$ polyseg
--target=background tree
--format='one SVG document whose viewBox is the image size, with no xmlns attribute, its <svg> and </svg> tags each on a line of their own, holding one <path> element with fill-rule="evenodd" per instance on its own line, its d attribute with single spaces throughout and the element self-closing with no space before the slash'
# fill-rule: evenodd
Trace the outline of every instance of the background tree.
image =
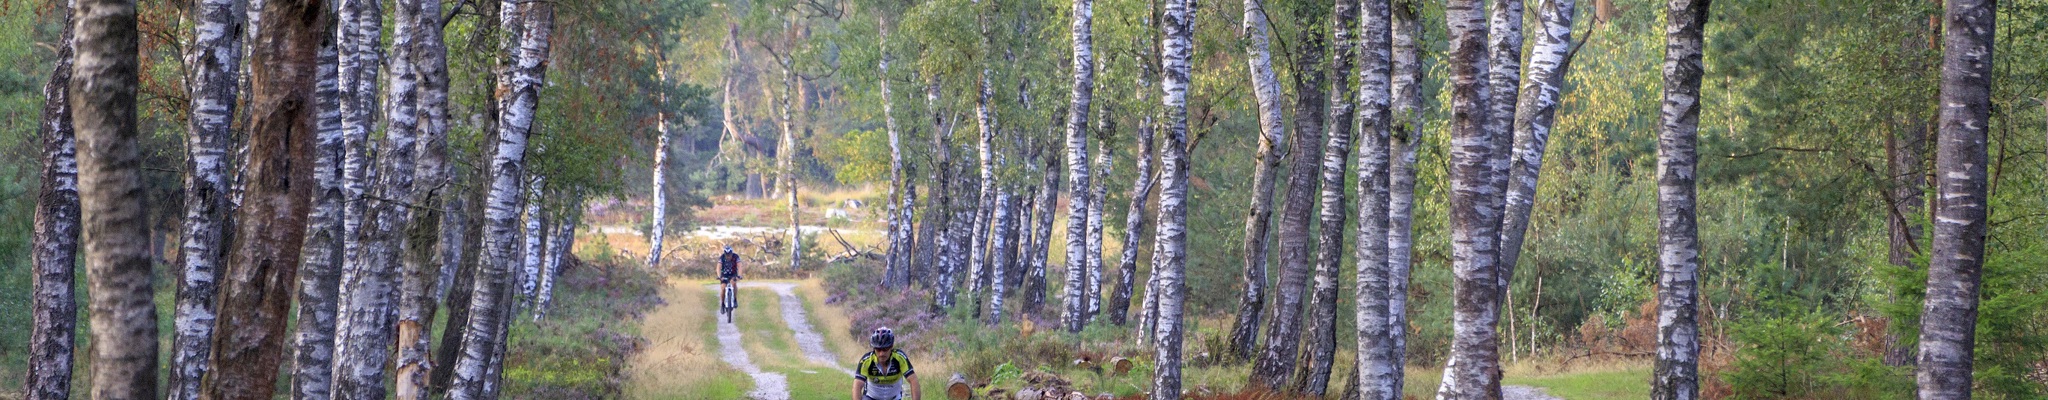
<svg viewBox="0 0 2048 400">
<path fill-rule="evenodd" d="M 1991 114 L 1994 50 L 1997 37 L 1995 3 L 1957 0 L 1944 3 L 1942 44 L 1943 56 L 1941 77 L 1935 183 L 1939 192 L 1935 205 L 1934 231 L 1920 334 L 1920 348 L 1916 381 L 1920 399 L 1969 398 L 1973 389 L 1972 375 L 1985 244 L 1987 208 L 1987 128 Z"/>
</svg>

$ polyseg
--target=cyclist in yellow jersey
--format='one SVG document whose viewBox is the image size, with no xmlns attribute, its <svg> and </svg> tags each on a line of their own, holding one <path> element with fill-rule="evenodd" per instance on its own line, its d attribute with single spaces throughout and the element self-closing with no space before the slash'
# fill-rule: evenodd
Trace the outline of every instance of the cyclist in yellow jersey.
<svg viewBox="0 0 2048 400">
<path fill-rule="evenodd" d="M 894 334 L 889 328 L 883 327 L 874 330 L 869 342 L 874 350 L 864 355 L 857 364 L 854 377 L 856 380 L 852 400 L 897 400 L 904 399 L 905 386 L 908 386 L 909 400 L 921 400 L 921 390 L 918 385 L 913 366 L 904 352 L 894 348 Z"/>
</svg>

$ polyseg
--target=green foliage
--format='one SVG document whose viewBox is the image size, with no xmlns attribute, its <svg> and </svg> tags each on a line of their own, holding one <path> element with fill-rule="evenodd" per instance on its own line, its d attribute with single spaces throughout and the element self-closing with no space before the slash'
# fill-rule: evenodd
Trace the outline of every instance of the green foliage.
<svg viewBox="0 0 2048 400">
<path fill-rule="evenodd" d="M 2048 292 L 2041 289 L 2048 281 L 2048 267 L 2039 263 L 2048 253 L 2039 243 L 2026 248 L 1990 252 L 1982 270 L 1973 367 L 1978 396 L 1990 398 L 2036 398 L 2044 393 L 2041 383 L 2028 376 L 2048 355 Z M 1885 265 L 1877 268 L 1897 294 L 1896 300 L 1884 304 L 1881 310 L 1896 322 L 1895 331 L 1906 345 L 1916 342 L 1927 276 L 1926 270 Z"/>
</svg>

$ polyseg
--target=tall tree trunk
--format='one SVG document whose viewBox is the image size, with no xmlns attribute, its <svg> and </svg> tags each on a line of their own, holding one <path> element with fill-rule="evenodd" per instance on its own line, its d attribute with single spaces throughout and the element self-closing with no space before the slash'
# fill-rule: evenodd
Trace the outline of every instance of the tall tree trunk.
<svg viewBox="0 0 2048 400">
<path fill-rule="evenodd" d="M 433 391 L 445 396 L 451 387 L 453 368 L 464 354 L 466 328 L 470 322 L 470 311 L 479 298 L 473 297 L 477 287 L 478 271 L 484 267 L 487 216 L 485 211 L 490 189 L 491 170 L 488 164 L 480 163 L 468 171 L 472 184 L 467 185 L 463 201 L 465 220 L 471 221 L 464 226 L 464 240 L 459 245 L 465 249 L 459 260 L 460 268 L 457 272 L 444 307 L 449 310 L 448 317 L 444 319 L 442 337 L 435 364 L 444 367 L 433 369 L 431 375 Z M 485 116 L 479 126 L 489 143 L 495 143 L 498 132 L 501 100 L 497 91 L 489 91 L 481 105 Z M 481 87 L 498 87 L 499 74 L 484 74 Z M 483 7 L 484 20 L 492 20 L 498 17 L 500 9 L 492 7 Z M 495 159 L 495 148 L 479 151 L 478 157 Z M 495 34 L 497 27 L 484 26 L 484 34 L 475 37 L 487 37 Z"/>
<path fill-rule="evenodd" d="M 1925 225 L 1918 220 L 1925 208 L 1925 157 L 1927 141 L 1927 125 L 1916 113 L 1891 129 L 1886 139 L 1887 169 L 1890 176 L 1889 212 L 1886 222 L 1889 239 L 1889 262 L 1895 266 L 1916 269 L 1921 268 L 1913 259 L 1922 253 L 1921 246 L 1925 237 Z M 1917 346 L 1908 346 L 1898 340 L 1897 335 L 1888 332 L 1885 339 L 1886 347 L 1883 362 L 1889 366 L 1904 366 L 1913 364 Z"/>
<path fill-rule="evenodd" d="M 323 60 L 334 54 L 331 6 L 319 1 L 263 0 L 260 36 L 252 36 L 249 58 L 252 78 L 250 100 L 248 177 L 244 204 L 231 219 L 238 222 L 229 247 L 229 257 L 222 270 L 211 368 L 204 381 L 202 397 L 213 399 L 273 399 L 280 366 L 285 360 L 285 332 L 301 255 L 309 230 L 307 218 L 316 184 L 314 158 L 314 140 L 335 141 L 329 111 L 319 100 L 341 96 L 321 96 L 316 91 L 332 72 Z M 320 314 L 300 319 L 302 326 L 320 319 Z M 340 255 L 314 253 L 330 262 Z"/>
<path fill-rule="evenodd" d="M 544 260 L 548 236 L 545 233 L 547 229 L 546 218 L 544 211 L 545 195 L 543 191 L 546 176 L 530 170 L 525 203 L 525 211 L 523 235 L 522 270 L 519 280 L 520 294 L 520 305 L 531 305 L 539 280 L 540 271 Z"/>
<path fill-rule="evenodd" d="M 471 316 L 463 338 L 463 355 L 454 368 L 456 381 L 448 397 L 458 400 L 484 399 L 486 383 L 496 381 L 496 374 L 490 374 L 493 353 L 504 343 L 506 321 L 511 317 L 507 275 L 518 262 L 517 233 L 527 139 L 533 124 L 549 50 L 548 44 L 555 17 L 550 3 L 501 1 L 501 41 L 503 49 L 499 55 L 509 66 L 499 85 L 502 93 L 496 152 L 491 163 L 491 191 L 487 207 L 486 264 L 478 271 L 481 277 L 472 296 Z"/>
<path fill-rule="evenodd" d="M 1271 390 L 1281 389 L 1295 369 L 1301 326 L 1301 316 L 1312 258 L 1309 234 L 1319 180 L 1322 138 L 1327 99 L 1323 95 L 1325 38 L 1313 29 L 1298 30 L 1299 47 L 1295 53 L 1293 83 L 1296 92 L 1294 137 L 1289 149 L 1290 169 L 1277 236 L 1280 246 L 1280 272 L 1273 290 L 1275 304 L 1266 329 L 1267 338 L 1252 372 L 1251 385 Z M 1315 26 L 1324 23 L 1326 16 L 1311 7 L 1299 7 L 1294 17 L 1304 26 Z"/>
<path fill-rule="evenodd" d="M 1936 163 L 1936 204 L 1926 300 L 1921 317 L 1920 346 L 1916 376 L 1919 399 L 1968 399 L 1971 394 L 1976 320 L 1988 214 L 1986 167 L 1993 55 L 1996 21 L 1996 2 L 1975 0 L 1952 0 L 1946 3 L 1943 38 L 1943 56 Z"/>
<path fill-rule="evenodd" d="M 77 134 L 84 261 L 88 277 L 93 350 L 92 365 L 93 399 L 151 399 L 157 397 L 157 317 L 152 301 L 153 277 L 137 139 L 136 93 L 138 77 L 136 5 L 130 0 L 77 0 L 73 20 L 75 63 L 68 98 Z"/>
<path fill-rule="evenodd" d="M 996 193 L 993 208 L 991 242 L 988 252 L 990 258 L 988 273 L 990 279 L 988 325 L 996 325 L 1002 321 L 1004 302 L 1008 284 L 1006 280 L 1008 267 L 1014 255 L 1014 251 L 1005 251 L 1012 249 L 1017 213 L 1013 212 L 1014 198 L 1009 190 L 1000 190 Z"/>
<path fill-rule="evenodd" d="M 1659 261 L 1657 357 L 1653 373 L 1651 398 L 1661 400 L 1698 399 L 1699 384 L 1697 371 L 1698 341 L 1696 280 L 1699 261 L 1696 191 L 1697 165 L 1697 139 L 1700 86 L 1702 78 L 1703 26 L 1708 16 L 1709 0 L 1671 0 L 1667 2 L 1666 53 L 1663 69 L 1663 97 L 1658 146 Z"/>
<path fill-rule="evenodd" d="M 1065 137 L 1069 203 L 1067 214 L 1065 290 L 1061 326 L 1071 332 L 1079 332 L 1086 324 L 1086 288 L 1085 277 L 1088 257 L 1087 252 L 1088 207 L 1091 181 L 1087 144 L 1089 114 L 1093 95 L 1095 74 L 1092 30 L 1093 0 L 1074 0 L 1072 9 L 1071 44 L 1072 55 L 1071 70 L 1073 82 L 1067 116 Z"/>
<path fill-rule="evenodd" d="M 439 270 L 450 269 L 449 249 L 460 249 L 458 244 L 442 241 L 446 231 L 458 228 L 447 222 L 457 206 L 447 187 L 450 165 L 447 161 L 447 75 L 445 46 L 441 34 L 440 2 L 433 0 L 413 0 L 398 3 L 398 35 L 411 34 L 412 47 L 408 58 L 398 63 L 411 63 L 410 72 L 415 76 L 418 93 L 414 106 L 416 137 L 414 180 L 409 202 L 416 206 L 402 229 L 403 253 L 396 327 L 397 332 L 396 393 L 400 400 L 426 399 L 432 365 L 430 327 L 436 309 L 435 288 L 439 281 Z"/>
<path fill-rule="evenodd" d="M 654 151 L 652 186 L 650 193 L 652 200 L 652 208 L 650 213 L 651 227 L 649 234 L 649 244 L 647 268 L 653 271 L 665 271 L 661 267 L 666 230 L 667 208 L 666 174 L 668 167 L 670 140 L 667 113 L 668 108 L 666 90 L 668 79 L 666 72 L 667 63 L 663 47 L 657 44 L 656 49 L 657 64 L 655 69 L 661 86 L 663 90 L 658 96 L 656 147 Z M 730 105 L 727 105 L 726 116 L 731 116 Z"/>
<path fill-rule="evenodd" d="M 1163 59 L 1163 80 L 1166 135 L 1162 157 L 1163 183 L 1155 258 L 1160 262 L 1154 263 L 1160 290 L 1154 376 L 1151 400 L 1175 400 L 1181 397 L 1181 382 L 1184 311 L 1186 295 L 1185 275 L 1187 258 L 1187 196 L 1191 166 L 1187 114 L 1187 100 L 1193 44 L 1195 5 L 1192 0 L 1167 0 L 1162 22 L 1165 32 Z"/>
<path fill-rule="evenodd" d="M 1089 196 L 1087 215 L 1088 222 L 1087 249 L 1087 306 L 1084 312 L 1085 319 L 1092 324 L 1101 312 L 1102 304 L 1103 266 L 1103 204 L 1106 200 L 1108 177 L 1113 169 L 1113 153 L 1108 145 L 1110 135 L 1105 134 L 1100 141 L 1103 145 L 1096 154 L 1095 166 L 1091 172 L 1102 178 L 1093 180 L 1094 185 Z M 1114 127 L 1111 119 L 1105 118 L 1100 127 L 1106 132 L 1112 132 Z M 1108 117 L 1110 108 L 1105 105 L 1103 116 Z"/>
<path fill-rule="evenodd" d="M 991 233 L 992 218 L 998 205 L 995 169 L 994 138 L 998 130 L 993 101 L 994 90 L 991 61 L 984 61 L 976 110 L 978 130 L 978 140 L 976 148 L 978 157 L 978 190 L 968 239 L 969 293 L 974 295 L 973 316 L 981 317 L 982 296 L 990 283 L 990 276 L 995 272 L 988 262 L 989 245 Z"/>
<path fill-rule="evenodd" d="M 191 68 L 188 130 L 183 232 L 180 252 L 182 263 L 178 287 L 167 398 L 174 399 L 198 399 L 210 356 L 215 315 L 216 286 L 215 272 L 226 249 L 223 225 L 228 212 L 230 127 L 234 119 L 237 100 L 244 13 L 242 2 L 233 0 L 204 0 L 193 5 L 194 38 L 185 63 Z"/>
<path fill-rule="evenodd" d="M 801 103 L 804 97 L 799 79 L 789 66 L 785 65 L 781 68 L 782 91 L 777 95 L 779 124 L 782 136 L 779 142 L 777 155 L 778 169 L 778 180 L 782 188 L 781 193 L 786 199 L 789 232 L 788 267 L 790 271 L 796 271 L 800 265 L 802 234 L 798 219 L 798 207 L 796 189 L 797 128 L 794 121 L 793 102 Z"/>
<path fill-rule="evenodd" d="M 1407 361 L 1406 345 L 1407 323 L 1406 307 L 1411 265 L 1413 207 L 1416 189 L 1416 153 L 1421 142 L 1423 105 L 1419 88 L 1420 72 L 1416 39 L 1421 33 L 1421 26 L 1416 15 L 1421 4 L 1413 0 L 1396 0 L 1392 8 L 1392 66 L 1391 83 L 1392 113 L 1389 120 L 1390 130 L 1389 201 L 1387 269 L 1388 273 L 1389 358 L 1385 363 L 1396 369 L 1391 378 L 1391 393 L 1401 393 L 1406 375 L 1402 373 Z M 1363 400 L 1378 400 L 1366 396 Z"/>
<path fill-rule="evenodd" d="M 1391 150 L 1390 146 L 1392 50 L 1392 31 L 1390 0 L 1365 0 L 1361 2 L 1360 48 L 1361 62 L 1360 67 L 1358 168 L 1359 200 L 1356 244 L 1355 329 L 1358 345 L 1351 381 L 1361 400 L 1398 399 L 1401 393 L 1394 385 L 1394 377 L 1402 372 L 1401 366 L 1390 363 L 1391 344 L 1388 308 L 1389 300 L 1388 241 Z"/>
<path fill-rule="evenodd" d="M 1301 338 L 1306 346 L 1302 351 L 1304 361 L 1294 390 L 1320 396 L 1326 392 L 1335 352 L 1337 299 L 1347 211 L 1346 177 L 1349 167 L 1352 134 L 1354 129 L 1356 91 L 1350 85 L 1358 54 L 1355 30 L 1359 19 L 1358 0 L 1336 0 L 1332 32 L 1334 53 L 1331 75 L 1330 108 L 1325 147 L 1322 153 L 1320 211 L 1314 284 Z"/>
<path fill-rule="evenodd" d="M 550 215 L 550 226 L 546 234 L 551 237 L 547 240 L 547 249 L 542 270 L 539 277 L 540 281 L 533 310 L 534 321 L 539 322 L 545 317 L 552 299 L 555 285 L 562 271 L 562 264 L 572 249 L 575 231 L 579 223 L 582 206 L 581 197 L 566 202 L 568 206 Z"/>
<path fill-rule="evenodd" d="M 1030 264 L 1024 278 L 1025 314 L 1038 315 L 1045 303 L 1047 297 L 1046 278 L 1056 205 L 1059 189 L 1058 157 L 1048 153 L 1042 154 L 1043 172 L 1041 184 L 1034 203 L 1036 221 L 1032 235 L 1037 243 L 1028 256 Z"/>
<path fill-rule="evenodd" d="M 1232 357 L 1248 360 L 1253 357 L 1265 305 L 1269 253 L 1267 244 L 1268 228 L 1271 220 L 1273 196 L 1281 160 L 1280 147 L 1285 141 L 1285 121 L 1282 112 L 1286 100 L 1273 66 L 1270 49 L 1269 22 L 1260 0 L 1244 0 L 1243 33 L 1247 39 L 1245 49 L 1255 95 L 1258 101 L 1259 141 L 1253 178 L 1253 201 L 1246 219 L 1244 268 L 1241 293 L 1236 321 L 1231 331 L 1230 348 Z M 1148 167 L 1141 158 L 1139 180 L 1143 181 Z M 1141 150 L 1145 144 L 1150 138 L 1141 138 Z M 1127 249 L 1127 260 L 1133 259 Z M 1136 227 L 1135 219 L 1129 225 Z"/>
<path fill-rule="evenodd" d="M 363 203 L 363 228 L 353 234 L 362 244 L 360 252 L 350 253 L 342 271 L 335 355 L 335 396 L 346 398 L 382 398 L 387 395 L 384 384 L 393 344 L 400 254 L 408 252 L 401 224 L 413 219 L 412 207 L 361 197 L 352 201 Z M 398 10 L 392 36 L 392 50 L 383 114 L 388 120 L 383 141 L 377 149 L 376 171 L 370 174 L 368 194 L 379 199 L 412 199 L 417 126 L 418 73 L 411 62 L 416 25 L 415 11 Z M 364 106 L 352 109 L 344 107 L 343 128 L 366 132 L 375 128 L 374 115 L 377 105 L 377 39 L 381 33 L 382 8 L 371 1 L 355 2 L 353 11 L 345 1 L 343 13 L 353 12 L 359 22 L 353 26 L 359 35 L 355 46 L 362 68 L 356 87 L 362 88 L 352 100 Z M 343 64 L 343 84 L 349 81 L 348 64 Z"/>
<path fill-rule="evenodd" d="M 1499 280 L 1504 302 L 1518 260 L 1533 207 L 1544 154 L 1560 99 L 1560 94 L 1574 47 L 1571 36 L 1575 12 L 1574 0 L 1544 0 L 1539 3 L 1538 17 L 1541 22 L 1539 36 L 1530 57 L 1528 79 L 1521 89 L 1526 94 L 1519 97 L 1514 118 L 1513 151 L 1502 232 Z"/>
<path fill-rule="evenodd" d="M 340 106 L 346 93 L 339 89 L 335 38 L 330 25 L 325 27 L 318 51 L 314 115 L 316 142 L 314 149 L 313 181 L 318 185 L 313 191 L 312 209 L 305 235 L 298 281 L 297 323 L 293 338 L 292 395 L 293 399 L 329 399 L 332 382 L 332 366 L 339 280 L 339 269 L 343 262 L 344 195 L 342 185 L 344 149 L 340 118 Z"/>
<path fill-rule="evenodd" d="M 1137 278 L 1137 261 L 1141 239 L 1145 235 L 1144 226 L 1147 202 L 1152 195 L 1154 174 L 1153 160 L 1153 138 L 1154 134 L 1152 116 L 1143 117 L 1137 131 L 1138 149 L 1135 176 L 1125 219 L 1123 243 L 1119 266 L 1119 281 L 1107 305 L 1111 323 L 1118 326 L 1126 325 Z"/>
<path fill-rule="evenodd" d="M 1498 151 L 1494 136 L 1507 132 L 1488 130 L 1487 25 L 1484 6 L 1477 0 L 1456 0 L 1445 5 L 1451 40 L 1448 64 L 1451 72 L 1452 121 L 1451 164 L 1449 174 L 1452 182 L 1451 213 L 1453 271 L 1455 275 L 1452 349 L 1438 393 L 1440 398 L 1482 398 L 1487 396 L 1498 375 L 1498 348 L 1495 329 L 1499 290 L 1496 268 L 1498 262 L 1499 194 L 1495 187 L 1493 154 Z"/>
<path fill-rule="evenodd" d="M 76 140 L 69 103 L 74 41 L 73 13 L 76 8 L 76 0 L 67 0 L 63 12 L 63 32 L 57 47 L 55 64 L 44 88 L 45 99 L 39 133 L 43 140 L 41 185 L 36 204 L 31 261 L 33 265 L 32 329 L 29 343 L 28 366 L 22 391 L 29 400 L 64 400 L 70 397 L 75 347 L 77 310 L 75 286 L 80 230 L 79 177 Z"/>
<path fill-rule="evenodd" d="M 945 113 L 938 108 L 940 81 L 934 76 L 927 84 L 925 101 L 933 122 L 932 146 L 935 160 L 931 178 L 935 182 L 932 192 L 936 200 L 926 223 L 928 227 L 934 227 L 932 233 L 927 235 L 933 239 L 932 250 L 936 259 L 937 272 L 934 277 L 939 288 L 934 300 L 934 308 L 940 310 L 950 309 L 953 304 L 954 287 L 952 279 L 955 261 L 951 256 L 952 240 L 952 184 L 949 140 L 952 132 L 945 119 Z"/>
<path fill-rule="evenodd" d="M 899 134 L 893 112 L 894 104 L 889 85 L 889 68 L 890 58 L 886 51 L 888 40 L 886 21 L 877 21 L 881 31 L 881 46 L 883 53 L 878 63 L 880 71 L 878 82 L 883 100 L 883 111 L 890 152 L 890 178 L 888 186 L 887 223 L 886 240 L 890 246 L 888 251 L 884 277 L 884 287 L 891 287 L 898 284 L 897 277 L 901 269 L 907 268 L 901 257 L 910 248 L 902 243 L 909 221 L 903 218 L 908 209 L 905 194 L 900 189 L 905 186 Z"/>
<path fill-rule="evenodd" d="M 1495 0 L 1491 2 L 1487 51 L 1489 58 L 1486 71 L 1487 96 L 1485 102 L 1486 118 L 1482 125 L 1493 142 L 1489 165 L 1493 171 L 1488 177 L 1493 196 L 1486 198 L 1490 209 L 1498 211 L 1506 207 L 1513 147 L 1517 146 L 1514 140 L 1513 128 L 1521 74 L 1521 52 L 1523 45 L 1523 22 L 1524 0 Z M 1496 260 L 1493 273 L 1498 285 L 1486 324 L 1498 326 L 1499 312 L 1509 299 L 1509 285 L 1512 273 L 1510 261 Z M 1486 396 L 1496 398 L 1501 397 L 1500 379 L 1501 374 L 1496 355 L 1491 371 L 1495 376 L 1487 382 Z M 1503 213 L 1485 215 L 1487 223 L 1493 224 L 1496 236 L 1503 234 Z M 1496 241 L 1496 257 L 1505 256 L 1507 251 L 1500 242 Z"/>
</svg>

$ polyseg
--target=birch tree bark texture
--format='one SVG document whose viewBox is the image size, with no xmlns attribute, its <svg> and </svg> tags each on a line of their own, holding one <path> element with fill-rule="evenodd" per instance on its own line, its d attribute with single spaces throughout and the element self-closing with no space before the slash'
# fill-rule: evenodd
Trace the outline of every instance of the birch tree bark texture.
<svg viewBox="0 0 2048 400">
<path fill-rule="evenodd" d="M 1272 290 L 1274 304 L 1271 317 L 1266 323 L 1265 342 L 1253 367 L 1251 384 L 1269 390 L 1281 390 L 1295 370 L 1305 295 L 1314 255 L 1309 252 L 1311 221 L 1314 217 L 1321 166 L 1324 120 L 1327 115 L 1324 81 L 1325 38 L 1314 29 L 1302 29 L 1297 32 L 1298 47 L 1293 50 L 1295 71 L 1292 82 L 1296 92 L 1294 135 L 1288 153 L 1290 169 L 1278 230 L 1280 269 Z M 1303 26 L 1315 26 L 1325 23 L 1327 16 L 1311 7 L 1297 7 L 1294 17 Z"/>
<path fill-rule="evenodd" d="M 59 40 L 55 64 L 43 90 L 45 97 L 39 129 L 43 140 L 41 185 L 36 204 L 32 237 L 33 293 L 31 309 L 33 323 L 29 344 L 28 365 L 22 391 L 29 400 L 62 400 L 70 398 L 75 349 L 77 300 L 74 288 L 80 236 L 79 176 L 76 139 L 71 116 L 69 83 L 73 66 L 74 27 L 72 23 L 75 1 L 68 1 L 63 10 L 63 32 Z"/>
<path fill-rule="evenodd" d="M 1391 339 L 1389 335 L 1388 299 L 1389 295 L 1388 243 L 1390 139 L 1392 51 L 1390 0 L 1365 0 L 1360 3 L 1361 18 L 1359 34 L 1360 73 L 1360 90 L 1358 94 L 1358 205 L 1357 238 L 1354 247 L 1356 261 L 1354 334 L 1358 341 L 1355 374 L 1349 381 L 1357 383 L 1360 399 L 1396 399 L 1401 393 L 1393 387 L 1394 375 L 1402 373 L 1402 366 L 1390 363 Z"/>
<path fill-rule="evenodd" d="M 91 362 L 94 399 L 151 399 L 157 397 L 157 317 L 151 300 L 153 282 L 137 146 L 136 94 L 138 78 L 136 7 L 132 0 L 77 0 L 73 23 L 75 60 L 68 98 L 77 135 L 82 228 L 82 252 L 88 280 L 93 350 Z"/>
<path fill-rule="evenodd" d="M 1153 139 L 1154 133 L 1152 117 L 1148 115 L 1142 119 L 1137 131 L 1138 150 L 1135 175 L 1126 215 L 1122 251 L 1119 263 L 1119 276 L 1118 285 L 1109 301 L 1108 310 L 1111 324 L 1125 326 L 1134 294 L 1140 240 L 1146 233 L 1144 224 L 1147 205 L 1153 189 L 1154 170 L 1153 165 Z M 1050 230 L 1048 218 L 1043 229 Z"/>
<path fill-rule="evenodd" d="M 1663 66 L 1663 96 L 1658 147 L 1659 248 L 1658 323 L 1657 358 L 1653 369 L 1651 398 L 1659 400 L 1688 400 L 1698 398 L 1698 337 L 1696 293 L 1699 258 L 1697 223 L 1696 183 L 1698 166 L 1697 141 L 1700 85 L 1702 78 L 1703 25 L 1707 22 L 1709 0 L 1671 0 L 1667 2 L 1666 54 Z"/>
<path fill-rule="evenodd" d="M 1405 366 L 1407 323 L 1406 307 L 1411 265 L 1413 208 L 1416 182 L 1416 155 L 1420 143 L 1422 102 L 1418 85 L 1420 74 L 1416 37 L 1421 34 L 1421 26 L 1416 14 L 1420 4 L 1413 0 L 1395 0 L 1392 9 L 1392 52 L 1390 142 L 1392 157 L 1389 168 L 1388 271 L 1389 358 L 1386 363 L 1393 366 Z M 1404 374 L 1396 372 L 1391 379 L 1391 393 L 1400 393 L 1404 385 Z M 1366 396 L 1364 400 L 1376 400 Z"/>
<path fill-rule="evenodd" d="M 293 337 L 292 393 L 293 399 L 324 399 L 330 396 L 339 274 L 344 256 L 344 197 L 342 185 L 343 160 L 345 151 L 340 123 L 340 103 L 346 101 L 338 83 L 338 56 L 332 31 L 321 37 L 317 60 L 314 119 L 315 137 L 312 182 L 316 184 L 304 239 L 299 273 L 296 312 L 299 317 Z"/>
<path fill-rule="evenodd" d="M 1187 233 L 1187 194 L 1192 160 L 1189 156 L 1187 101 L 1192 53 L 1195 6 L 1193 0 L 1167 0 L 1161 23 L 1165 31 L 1162 62 L 1166 135 L 1162 157 L 1163 181 L 1160 210 L 1160 227 L 1156 241 L 1158 286 L 1160 290 L 1158 332 L 1156 336 L 1155 368 L 1151 396 L 1152 400 L 1175 400 L 1181 398 L 1181 382 L 1184 311 L 1186 295 L 1185 277 Z"/>
<path fill-rule="evenodd" d="M 194 35 L 184 63 L 191 68 L 186 168 L 182 236 L 180 247 L 182 262 L 178 286 L 167 399 L 198 399 L 211 350 L 217 288 L 215 274 L 226 249 L 223 224 L 228 213 L 230 126 L 234 118 L 241 60 L 243 21 L 246 17 L 243 2 L 234 0 L 207 0 L 194 3 L 192 15 Z"/>
<path fill-rule="evenodd" d="M 1451 74 L 1451 194 L 1452 262 L 1455 275 L 1452 349 L 1438 393 L 1439 398 L 1468 399 L 1486 397 L 1497 378 L 1498 360 L 1496 334 L 1498 283 L 1495 269 L 1498 263 L 1499 201 L 1500 193 L 1494 183 L 1493 155 L 1496 150 L 1495 132 L 1487 129 L 1487 27 L 1483 5 L 1477 0 L 1454 0 L 1445 5 L 1451 40 L 1448 64 Z"/>
<path fill-rule="evenodd" d="M 454 367 L 455 382 L 448 396 L 452 399 L 466 400 L 486 398 L 486 385 L 495 383 L 497 377 L 489 372 L 495 354 L 502 345 L 511 301 L 506 281 L 511 270 L 519 264 L 518 217 L 521 202 L 527 137 L 532 127 L 545 71 L 554 17 L 550 2 L 501 2 L 501 37 L 504 50 L 498 56 L 507 58 L 509 67 L 499 84 L 504 94 L 495 153 L 491 165 L 491 191 L 487 202 L 485 247 L 488 252 L 472 297 L 471 318 L 463 338 L 463 355 Z"/>
<path fill-rule="evenodd" d="M 1922 313 L 1916 381 L 1919 399 L 1967 399 L 1971 396 L 1975 330 L 1987 223 L 1987 138 L 1991 105 L 1996 17 L 1996 2 L 1973 0 L 1951 0 L 1945 3 L 1943 33 L 1943 53 L 1936 163 L 1936 201 L 1926 298 Z"/>
<path fill-rule="evenodd" d="M 412 189 L 407 197 L 411 216 L 401 223 L 399 235 L 402 250 L 396 328 L 397 342 L 395 392 L 400 400 L 426 399 L 432 368 L 430 326 L 435 310 L 435 294 L 441 270 L 448 266 L 447 249 L 460 247 L 442 241 L 444 231 L 457 228 L 447 223 L 456 205 L 446 187 L 448 175 L 446 127 L 447 73 L 444 45 L 440 31 L 440 2 L 432 0 L 397 1 L 397 35 L 409 37 L 411 47 L 398 63 L 410 64 L 405 70 L 412 75 L 416 91 L 411 110 L 415 135 L 413 171 L 396 171 L 413 175 Z"/>
<path fill-rule="evenodd" d="M 1351 138 L 1354 130 L 1356 91 L 1351 84 L 1358 57 L 1357 28 L 1359 17 L 1359 0 L 1335 0 L 1332 33 L 1334 55 L 1331 70 L 1329 121 L 1322 155 L 1318 248 L 1308 309 L 1304 315 L 1302 339 L 1304 363 L 1298 372 L 1293 389 L 1298 392 L 1320 395 L 1326 392 L 1335 352 L 1337 300 L 1345 224 L 1347 218 L 1346 177 L 1350 163 Z"/>
<path fill-rule="evenodd" d="M 1085 278 L 1088 247 L 1086 241 L 1088 222 L 1087 214 L 1091 181 L 1088 153 L 1088 122 L 1094 87 L 1094 61 L 1092 29 L 1093 0 L 1074 0 L 1071 31 L 1072 49 L 1071 71 L 1073 81 L 1067 113 L 1065 138 L 1069 204 L 1067 212 L 1065 295 L 1061 326 L 1071 332 L 1078 332 L 1086 326 L 1086 287 Z"/>
<path fill-rule="evenodd" d="M 1268 228 L 1271 220 L 1273 192 L 1277 184 L 1276 176 L 1280 166 L 1282 145 L 1285 141 L 1285 120 L 1281 110 L 1287 103 L 1275 71 L 1270 50 L 1269 22 L 1261 0 L 1244 0 L 1243 28 L 1248 64 L 1258 108 L 1259 138 L 1253 182 L 1253 201 L 1247 216 L 1244 271 L 1242 277 L 1243 291 L 1230 339 L 1232 357 L 1249 360 L 1253 357 L 1265 306 L 1269 253 L 1267 244 Z M 1149 167 L 1145 158 L 1140 158 L 1141 184 Z M 1149 137 L 1141 137 L 1141 152 L 1148 152 Z"/>
</svg>

